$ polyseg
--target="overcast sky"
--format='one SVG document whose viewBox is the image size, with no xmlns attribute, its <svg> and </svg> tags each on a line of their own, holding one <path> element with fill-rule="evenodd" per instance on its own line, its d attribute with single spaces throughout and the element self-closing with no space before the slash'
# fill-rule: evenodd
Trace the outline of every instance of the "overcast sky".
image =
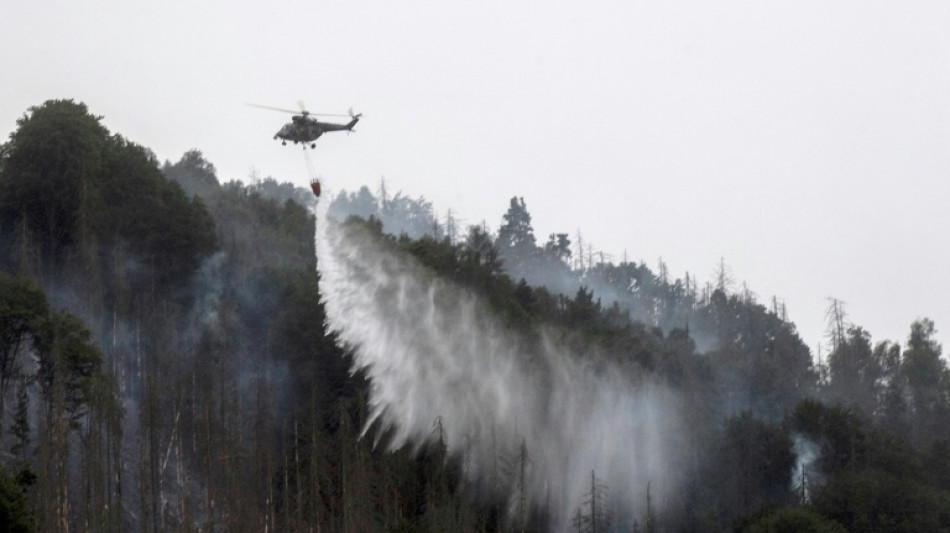
<svg viewBox="0 0 950 533">
<path fill-rule="evenodd" d="M 845 301 L 851 319 L 878 339 L 905 341 L 912 320 L 925 316 L 934 319 L 943 344 L 950 338 L 950 2 L 817 1 L 545 1 L 209 2 L 114 2 L 9 2 L 0 9 L 0 133 L 5 138 L 28 107 L 56 97 L 84 101 L 111 131 L 152 149 L 161 160 L 176 161 L 187 149 L 198 148 L 217 167 L 221 181 L 267 175 L 304 186 L 308 177 L 301 150 L 271 139 L 289 116 L 245 106 L 245 102 L 293 108 L 300 99 L 314 112 L 340 113 L 351 107 L 365 114 L 354 135 L 329 134 L 319 140 L 313 161 L 330 190 L 376 188 L 383 176 L 390 190 L 431 200 L 442 216 L 449 208 L 467 224 L 486 222 L 496 230 L 512 196 L 524 196 L 539 240 L 554 232 L 578 233 L 616 262 L 626 256 L 655 268 L 661 256 L 672 275 L 710 280 L 720 259 L 764 302 L 777 295 L 813 351 L 822 338 L 828 296 Z"/>
</svg>

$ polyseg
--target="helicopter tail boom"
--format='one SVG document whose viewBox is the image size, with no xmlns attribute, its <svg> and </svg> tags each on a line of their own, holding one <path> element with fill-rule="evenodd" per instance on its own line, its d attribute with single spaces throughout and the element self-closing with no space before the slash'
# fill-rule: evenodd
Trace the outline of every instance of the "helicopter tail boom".
<svg viewBox="0 0 950 533">
<path fill-rule="evenodd" d="M 351 106 L 348 111 L 349 116 L 351 117 L 351 121 L 344 126 L 347 131 L 352 131 L 353 128 L 359 120 L 362 115 L 361 113 L 355 114 Z"/>
</svg>

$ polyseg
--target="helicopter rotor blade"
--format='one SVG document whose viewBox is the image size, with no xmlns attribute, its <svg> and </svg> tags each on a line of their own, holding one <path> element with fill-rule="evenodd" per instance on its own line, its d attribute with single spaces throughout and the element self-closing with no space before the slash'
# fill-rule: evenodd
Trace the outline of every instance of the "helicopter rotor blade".
<svg viewBox="0 0 950 533">
<path fill-rule="evenodd" d="M 308 111 L 305 104 L 302 100 L 298 100 L 297 102 L 300 112 L 304 116 L 310 116 L 337 117 L 345 117 L 348 115 L 338 114 L 315 113 Z"/>
<path fill-rule="evenodd" d="M 346 117 L 351 115 L 342 114 L 338 114 L 318 113 L 311 112 L 306 109 L 306 106 L 302 100 L 298 100 L 298 105 L 301 110 L 301 113 L 305 115 L 321 116 L 326 117 Z"/>
<path fill-rule="evenodd" d="M 287 113 L 296 114 L 300 112 L 298 111 L 281 108 L 250 103 L 245 103 L 246 105 L 259 108 L 275 111 Z"/>
<path fill-rule="evenodd" d="M 351 115 L 341 114 L 311 113 L 305 109 L 302 101 L 297 101 L 301 109 L 299 110 L 293 110 L 250 103 L 245 103 L 246 105 L 260 108 L 275 111 L 293 114 L 301 114 L 305 116 L 311 115 L 314 116 L 337 117 L 347 117 Z"/>
</svg>

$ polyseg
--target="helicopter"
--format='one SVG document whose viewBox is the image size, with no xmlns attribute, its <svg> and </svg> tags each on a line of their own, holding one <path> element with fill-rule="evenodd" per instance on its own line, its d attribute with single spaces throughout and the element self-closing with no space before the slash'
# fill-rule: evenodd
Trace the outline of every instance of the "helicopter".
<svg viewBox="0 0 950 533">
<path fill-rule="evenodd" d="M 354 113 L 351 107 L 347 115 L 312 113 L 306 110 L 302 102 L 298 102 L 301 111 L 291 110 L 255 104 L 247 104 L 251 106 L 293 114 L 291 123 L 287 123 L 274 135 L 274 139 L 281 139 L 282 145 L 286 145 L 288 140 L 296 144 L 301 143 L 306 150 L 308 143 L 311 149 L 315 149 L 315 141 L 327 131 L 352 131 L 362 115 Z M 323 122 L 311 117 L 317 116 L 340 117 L 348 117 L 352 120 L 345 124 Z"/>
</svg>

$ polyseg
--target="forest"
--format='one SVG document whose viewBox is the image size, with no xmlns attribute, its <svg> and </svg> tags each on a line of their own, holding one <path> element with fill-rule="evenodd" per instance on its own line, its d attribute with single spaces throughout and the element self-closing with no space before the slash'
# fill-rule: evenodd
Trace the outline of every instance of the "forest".
<svg viewBox="0 0 950 533">
<path fill-rule="evenodd" d="M 826 348 L 818 355 L 802 342 L 778 298 L 762 303 L 748 287 L 737 286 L 724 264 L 707 282 L 690 272 L 676 278 L 662 265 L 605 261 L 567 233 L 536 237 L 526 201 L 515 195 L 491 232 L 486 223 L 462 228 L 450 213 L 440 218 L 427 200 L 367 187 L 322 198 L 340 232 L 358 232 L 392 253 L 409 257 L 430 276 L 476 296 L 511 334 L 523 338 L 528 361 L 548 338 L 619 374 L 631 388 L 648 380 L 675 394 L 686 431 L 677 438 L 676 490 L 654 497 L 658 479 L 635 480 L 642 498 L 630 499 L 591 466 L 586 487 L 566 510 L 526 497 L 525 471 L 541 453 L 525 440 L 516 454 L 495 458 L 503 466 L 491 480 L 471 478 L 458 443 L 448 441 L 439 418 L 423 442 L 402 442 L 395 426 L 371 415 L 375 388 L 368 369 L 354 365 L 354 353 L 328 329 L 315 248 L 315 215 L 311 193 L 275 179 L 223 181 L 197 148 L 171 163 L 107 128 L 85 105 L 71 100 L 52 100 L 28 109 L 0 150 L 0 531 L 401 531 L 743 531 L 950 531 L 950 375 L 931 319 L 910 323 L 906 339 L 872 341 L 871 333 L 850 322 L 843 302 L 829 301 Z"/>
</svg>

